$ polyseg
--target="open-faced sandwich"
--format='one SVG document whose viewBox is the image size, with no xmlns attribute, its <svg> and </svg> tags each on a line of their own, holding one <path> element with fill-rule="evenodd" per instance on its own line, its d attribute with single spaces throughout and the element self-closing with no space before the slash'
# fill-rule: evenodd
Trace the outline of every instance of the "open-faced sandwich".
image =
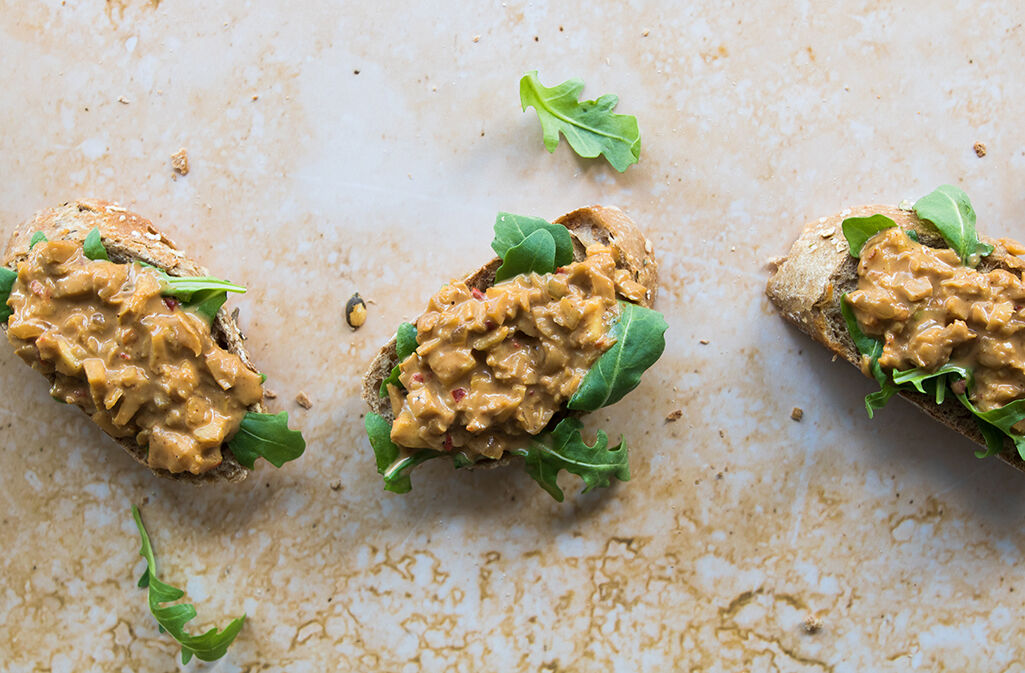
<svg viewBox="0 0 1025 673">
<path fill-rule="evenodd" d="M 1020 469 L 1025 469 L 1025 294 L 1023 279 L 1025 246 L 1008 239 L 981 239 L 976 232 L 976 215 L 965 192 L 946 184 L 907 207 L 863 206 L 809 223 L 768 283 L 767 295 L 789 321 L 876 380 L 881 388 L 865 397 L 869 417 L 898 393 L 940 421 L 985 447 L 977 456 L 997 455 Z"/>
<path fill-rule="evenodd" d="M 194 481 L 243 479 L 260 456 L 278 466 L 301 455 L 306 445 L 298 432 L 287 429 L 287 414 L 266 414 L 262 405 L 262 376 L 250 361 L 236 323 L 222 307 L 228 292 L 245 292 L 241 287 L 213 277 L 181 252 L 147 220 L 112 203 L 85 199 L 43 211 L 16 229 L 8 243 L 0 272 L 0 323 L 18 356 L 48 379 L 52 398 L 78 407 L 137 460 L 159 475 Z"/>
<path fill-rule="evenodd" d="M 606 434 L 600 431 L 591 446 L 582 439 L 579 415 L 616 402 L 639 384 L 641 375 L 664 351 L 666 322 L 652 307 L 657 287 L 657 266 L 650 243 L 621 210 L 607 207 L 587 207 L 565 215 L 554 221 L 499 213 L 492 247 L 499 256 L 464 278 L 450 282 L 428 301 L 427 310 L 413 323 L 404 323 L 371 365 L 363 381 L 363 397 L 373 411 L 366 416 L 366 428 L 387 490 L 404 493 L 410 489 L 409 470 L 425 460 L 448 456 L 456 467 L 495 463 L 511 456 L 523 457 L 528 473 L 558 501 L 564 499 L 555 477 L 563 469 L 580 476 L 589 489 L 629 478 L 626 443 L 610 447 Z"/>
</svg>

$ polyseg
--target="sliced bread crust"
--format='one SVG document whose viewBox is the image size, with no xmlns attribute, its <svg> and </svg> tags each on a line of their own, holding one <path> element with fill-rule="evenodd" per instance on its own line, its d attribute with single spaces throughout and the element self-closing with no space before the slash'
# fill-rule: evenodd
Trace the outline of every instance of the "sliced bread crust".
<svg viewBox="0 0 1025 673">
<path fill-rule="evenodd" d="M 157 230 L 150 221 L 114 203 L 100 200 L 83 199 L 41 211 L 15 229 L 8 242 L 3 257 L 3 265 L 13 270 L 28 256 L 31 237 L 39 230 L 50 240 L 68 240 L 82 242 L 92 228 L 98 228 L 104 245 L 111 260 L 118 263 L 143 262 L 157 267 L 174 276 L 208 276 L 207 270 L 183 254 L 170 239 Z M 216 468 L 198 475 L 185 472 L 176 474 L 162 468 L 150 468 L 153 473 L 163 477 L 196 483 L 219 481 L 242 481 L 250 471 L 237 462 L 226 443 L 221 448 L 223 460 Z M 223 307 L 218 312 L 212 328 L 214 339 L 225 349 L 238 356 L 249 369 L 256 371 L 244 346 L 243 337 L 236 323 Z M 147 449 L 138 445 L 133 438 L 113 438 L 137 461 L 146 466 Z M 262 402 L 248 407 L 252 412 L 263 412 Z M 51 385 L 54 377 L 50 374 L 49 378 Z"/>
<path fill-rule="evenodd" d="M 937 248 L 948 247 L 931 226 L 924 223 L 912 212 L 889 206 L 862 206 L 808 223 L 788 254 L 769 279 L 766 291 L 770 300 L 787 320 L 838 355 L 860 369 L 861 356 L 848 333 L 841 311 L 841 297 L 857 288 L 857 260 L 850 256 L 848 243 L 841 230 L 842 221 L 849 217 L 865 217 L 878 213 L 891 218 L 902 229 L 916 231 L 922 243 Z M 900 391 L 900 395 L 937 420 L 984 447 L 985 443 L 972 414 L 953 399 L 938 406 L 930 396 L 915 392 Z M 1009 253 L 1001 241 L 983 239 L 994 246 L 994 252 L 982 260 L 977 268 L 982 272 L 1002 267 L 1020 277 L 1025 266 L 1021 259 Z M 1006 438 L 1004 451 L 999 454 L 1000 459 L 1025 472 L 1025 465 L 1010 440 Z"/>
<path fill-rule="evenodd" d="M 573 239 L 575 262 L 584 259 L 586 247 L 595 243 L 605 244 L 614 250 L 618 258 L 617 267 L 628 270 L 632 278 L 647 289 L 644 300 L 637 303 L 650 309 L 657 293 L 657 266 L 650 241 L 644 237 L 630 218 L 617 207 L 589 206 L 575 210 L 553 221 L 568 228 Z M 398 361 L 395 336 L 381 348 L 370 365 L 362 380 L 362 397 L 372 411 L 391 422 L 395 419 L 388 399 L 380 397 L 380 387 Z M 502 263 L 497 257 L 463 278 L 468 287 L 484 290 L 494 284 L 495 273 Z M 509 459 L 507 455 L 501 459 L 480 461 L 476 466 L 489 467 L 504 463 Z"/>
</svg>

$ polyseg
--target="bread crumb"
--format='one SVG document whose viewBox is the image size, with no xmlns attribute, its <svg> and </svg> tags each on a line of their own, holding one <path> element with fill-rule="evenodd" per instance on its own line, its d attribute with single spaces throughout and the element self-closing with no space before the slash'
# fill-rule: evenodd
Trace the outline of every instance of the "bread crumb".
<svg viewBox="0 0 1025 673">
<path fill-rule="evenodd" d="M 794 407 L 790 415 L 791 419 L 798 422 L 802 420 L 804 412 L 800 407 Z"/>
<path fill-rule="evenodd" d="M 182 146 L 178 151 L 171 155 L 171 163 L 174 171 L 183 176 L 187 175 L 189 171 L 189 163 L 186 149 Z"/>
<path fill-rule="evenodd" d="M 296 395 L 295 400 L 298 405 L 304 409 L 308 409 L 312 408 L 313 404 L 308 395 L 305 392 L 301 391 Z"/>
<path fill-rule="evenodd" d="M 265 387 L 264 391 L 263 396 L 268 399 L 273 399 L 277 398 L 277 393 L 273 390 Z"/>
<path fill-rule="evenodd" d="M 674 422 L 682 417 L 682 409 L 677 409 L 666 415 L 665 420 L 667 422 Z"/>
<path fill-rule="evenodd" d="M 339 491 L 341 488 L 341 481 L 339 480 L 335 480 L 331 482 L 329 486 L 330 486 L 331 490 L 335 491 Z"/>
<path fill-rule="evenodd" d="M 253 94 L 251 99 L 252 101 L 256 101 L 259 99 L 259 95 L 255 94 Z"/>
<path fill-rule="evenodd" d="M 709 339 L 701 339 L 700 338 L 699 343 L 703 345 L 707 345 L 711 342 L 710 341 Z"/>
<path fill-rule="evenodd" d="M 818 632 L 822 629 L 823 625 L 822 619 L 816 613 L 809 613 L 802 622 L 802 628 L 806 634 L 814 634 Z"/>
<path fill-rule="evenodd" d="M 474 43 L 478 43 L 479 42 L 481 38 L 480 35 L 476 35 L 472 38 L 472 42 Z"/>
<path fill-rule="evenodd" d="M 973 149 L 978 158 L 981 158 L 987 155 L 987 149 L 985 144 L 981 142 L 977 142 L 973 145 Z"/>
<path fill-rule="evenodd" d="M 120 103 L 125 105 L 130 104 L 130 100 L 127 97 L 123 96 L 119 96 L 117 100 Z"/>
<path fill-rule="evenodd" d="M 650 32 L 648 29 L 642 31 L 642 37 L 646 37 L 649 36 Z"/>
</svg>

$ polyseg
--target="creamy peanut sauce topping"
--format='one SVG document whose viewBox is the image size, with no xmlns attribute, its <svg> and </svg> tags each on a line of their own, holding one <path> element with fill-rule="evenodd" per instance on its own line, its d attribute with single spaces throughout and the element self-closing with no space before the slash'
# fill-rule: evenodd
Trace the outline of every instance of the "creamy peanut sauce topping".
<svg viewBox="0 0 1025 673">
<path fill-rule="evenodd" d="M 54 398 L 82 407 L 102 429 L 117 438 L 134 437 L 140 446 L 148 447 L 148 465 L 176 473 L 186 471 L 199 475 L 221 463 L 220 445 L 236 432 L 248 408 L 262 397 L 261 375 L 248 369 L 239 357 L 217 346 L 204 319 L 177 307 L 175 299 L 161 297 L 157 273 L 138 264 L 119 264 L 85 258 L 81 245 L 67 240 L 37 244 L 21 265 L 8 302 L 13 311 L 8 324 L 8 337 L 19 356 L 40 372 L 55 376 L 50 392 Z"/>
<path fill-rule="evenodd" d="M 917 367 L 932 371 L 949 362 L 973 371 L 974 385 L 968 396 L 982 412 L 997 408 L 1025 396 L 1025 286 L 1019 276 L 1002 269 L 981 272 L 962 265 L 956 253 L 948 249 L 934 249 L 913 241 L 900 228 L 889 228 L 871 238 L 861 250 L 858 289 L 846 295 L 864 332 L 884 339 L 884 350 L 878 362 L 886 369 L 905 370 Z"/>
<path fill-rule="evenodd" d="M 589 368 L 614 342 L 607 333 L 618 315 L 617 292 L 628 298 L 644 295 L 644 287 L 617 271 L 612 249 L 601 245 L 589 246 L 585 260 L 559 268 L 554 274 L 523 274 L 480 292 L 457 280 L 443 287 L 429 302 L 427 311 L 416 321 L 418 349 L 400 364 L 400 380 L 407 392 L 389 384 L 388 391 L 395 418 L 390 435 L 394 442 L 409 449 L 428 448 L 446 451 L 460 450 L 471 457 L 499 458 L 515 438 L 539 433 L 577 389 Z"/>
</svg>

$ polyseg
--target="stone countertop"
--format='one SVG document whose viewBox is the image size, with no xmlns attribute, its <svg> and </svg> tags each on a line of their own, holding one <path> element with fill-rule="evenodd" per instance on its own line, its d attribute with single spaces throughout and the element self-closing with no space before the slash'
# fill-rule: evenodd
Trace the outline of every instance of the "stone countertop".
<svg viewBox="0 0 1025 673">
<path fill-rule="evenodd" d="M 141 505 L 165 580 L 184 587 L 200 612 L 193 631 L 247 613 L 247 623 L 224 659 L 194 670 L 907 671 L 1020 670 L 1025 588 L 1021 580 L 1025 478 L 897 401 L 869 422 L 861 404 L 872 383 L 779 320 L 763 295 L 768 259 L 785 252 L 804 222 L 858 204 L 913 199 L 948 181 L 971 194 L 984 232 L 1024 239 L 1025 146 L 1024 16 L 997 3 L 843 3 L 845 8 L 797 3 L 495 3 L 453 13 L 440 3 L 203 3 L 192 0 L 109 0 L 105 3 L 16 3 L 0 14 L 2 53 L 0 235 L 41 208 L 84 195 L 112 199 L 146 216 L 214 272 L 250 287 L 236 305 L 253 356 L 309 445 L 306 457 L 279 470 L 263 464 L 241 485 L 197 488 L 155 478 L 125 455 L 80 413 L 51 403 L 42 379 L 0 348 L 0 547 L 0 646 L 6 671 L 178 671 L 177 648 L 157 627 L 135 582 L 142 568 L 130 505 Z M 558 505 L 517 467 L 468 472 L 429 462 L 413 472 L 414 491 L 402 497 L 383 492 L 362 427 L 359 375 L 374 353 L 440 284 L 490 256 L 491 225 L 498 210 L 554 217 L 587 203 L 619 204 L 649 233 L 662 267 L 658 304 L 670 324 L 666 353 L 627 400 L 592 415 L 586 427 L 624 435 L 631 449 L 631 482 L 580 496 L 578 480 L 566 479 L 567 501 Z M 547 154 L 535 114 L 519 110 L 517 79 L 535 68 L 547 86 L 580 76 L 588 98 L 616 92 L 621 112 L 638 116 L 643 136 L 642 161 L 622 174 L 561 147 Z M 343 303 L 356 290 L 369 301 L 367 325 L 354 333 L 344 324 Z M 170 159 L 187 149 L 191 171 L 177 176 Z M 307 411 L 294 401 L 301 391 L 314 403 Z"/>
</svg>

